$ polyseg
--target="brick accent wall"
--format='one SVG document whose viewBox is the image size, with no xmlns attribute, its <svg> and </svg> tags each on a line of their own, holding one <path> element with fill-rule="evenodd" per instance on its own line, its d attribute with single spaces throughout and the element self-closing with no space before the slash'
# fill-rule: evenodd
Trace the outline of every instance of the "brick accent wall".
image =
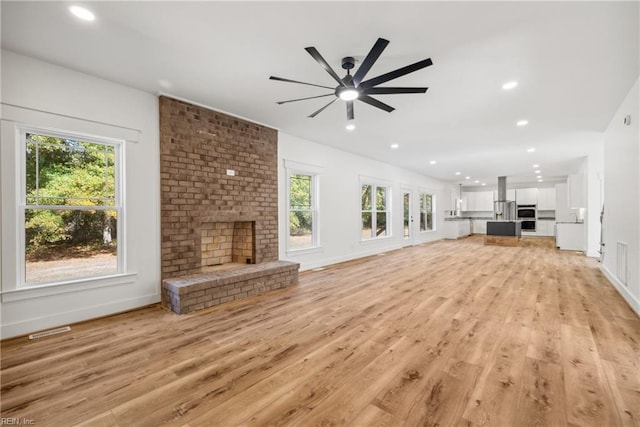
<svg viewBox="0 0 640 427">
<path fill-rule="evenodd" d="M 245 221 L 255 223 L 254 245 L 255 249 L 255 264 L 278 260 L 277 163 L 277 131 L 273 129 L 167 97 L 161 96 L 160 101 L 161 206 L 162 246 L 161 265 L 163 279 L 198 273 L 202 267 L 202 225 L 208 223 Z M 235 170 L 235 176 L 227 176 L 227 170 Z"/>
</svg>

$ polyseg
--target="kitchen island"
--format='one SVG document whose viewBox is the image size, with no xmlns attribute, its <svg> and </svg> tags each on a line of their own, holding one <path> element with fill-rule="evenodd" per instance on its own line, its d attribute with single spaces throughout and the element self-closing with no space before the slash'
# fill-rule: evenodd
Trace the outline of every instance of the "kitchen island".
<svg viewBox="0 0 640 427">
<path fill-rule="evenodd" d="M 487 234 L 484 239 L 484 244 L 487 245 L 510 246 L 518 246 L 518 243 L 521 236 L 521 221 L 496 220 L 494 221 L 487 221 Z"/>
</svg>

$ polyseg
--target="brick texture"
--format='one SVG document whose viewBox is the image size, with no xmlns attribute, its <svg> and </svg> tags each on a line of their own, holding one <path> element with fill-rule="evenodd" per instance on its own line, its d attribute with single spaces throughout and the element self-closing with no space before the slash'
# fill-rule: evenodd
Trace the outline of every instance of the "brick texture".
<svg viewBox="0 0 640 427">
<path fill-rule="evenodd" d="M 202 228 L 204 224 L 239 221 L 253 223 L 254 231 L 253 248 L 256 264 L 278 260 L 277 173 L 277 131 L 263 126 L 167 97 L 161 96 L 160 101 L 161 210 L 162 245 L 161 264 L 163 279 L 183 276 L 200 272 L 202 267 Z M 227 176 L 227 170 L 235 170 L 235 176 Z"/>
<path fill-rule="evenodd" d="M 179 277 L 181 278 L 163 280 L 162 287 L 162 306 L 178 314 L 184 314 L 221 304 L 297 284 L 299 264 L 285 261 L 277 261 L 230 270 Z"/>
</svg>

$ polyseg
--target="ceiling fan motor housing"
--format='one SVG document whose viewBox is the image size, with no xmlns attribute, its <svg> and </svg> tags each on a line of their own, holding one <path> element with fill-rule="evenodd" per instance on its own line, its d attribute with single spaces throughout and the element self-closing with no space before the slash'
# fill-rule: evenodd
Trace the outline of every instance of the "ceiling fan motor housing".
<svg viewBox="0 0 640 427">
<path fill-rule="evenodd" d="M 346 70 L 349 70 L 354 68 L 355 66 L 355 59 L 352 57 L 345 57 L 343 58 L 342 59 L 342 68 Z"/>
</svg>

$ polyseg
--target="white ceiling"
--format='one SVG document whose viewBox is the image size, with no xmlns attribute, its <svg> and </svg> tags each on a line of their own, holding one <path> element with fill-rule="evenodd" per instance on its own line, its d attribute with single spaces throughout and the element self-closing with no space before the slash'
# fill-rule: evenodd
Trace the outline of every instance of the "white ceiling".
<svg viewBox="0 0 640 427">
<path fill-rule="evenodd" d="M 84 2 L 96 15 L 95 23 L 82 22 L 68 13 L 69 2 L 1 2 L 2 47 L 151 92 L 169 94 L 256 121 L 296 136 L 380 160 L 449 182 L 470 184 L 476 179 L 494 186 L 497 176 L 507 175 L 510 183 L 535 182 L 532 164 L 539 163 L 546 183 L 576 171 L 581 159 L 598 143 L 616 110 L 639 75 L 639 2 L 126 2 Z M 391 114 L 357 101 L 355 107 L 357 130 L 345 131 L 346 111 L 343 101 L 338 101 L 314 119 L 305 117 L 332 98 L 323 98 L 282 105 L 274 102 L 328 93 L 325 89 L 268 80 L 272 75 L 334 87 L 334 81 L 303 49 L 314 45 L 341 76 L 340 59 L 346 55 L 362 59 L 379 36 L 391 42 L 369 73 L 369 78 L 429 57 L 435 65 L 385 84 L 389 86 L 429 86 L 427 94 L 381 95 L 376 97 L 396 108 Z M 520 85 L 509 92 L 501 89 L 502 83 L 516 79 Z M 454 175 L 457 170 L 473 178 L 469 182 Z M 526 118 L 530 125 L 518 128 L 514 122 Z M 399 143 L 400 149 L 390 150 L 391 143 Z M 525 150 L 535 146 L 534 154 Z"/>
</svg>

